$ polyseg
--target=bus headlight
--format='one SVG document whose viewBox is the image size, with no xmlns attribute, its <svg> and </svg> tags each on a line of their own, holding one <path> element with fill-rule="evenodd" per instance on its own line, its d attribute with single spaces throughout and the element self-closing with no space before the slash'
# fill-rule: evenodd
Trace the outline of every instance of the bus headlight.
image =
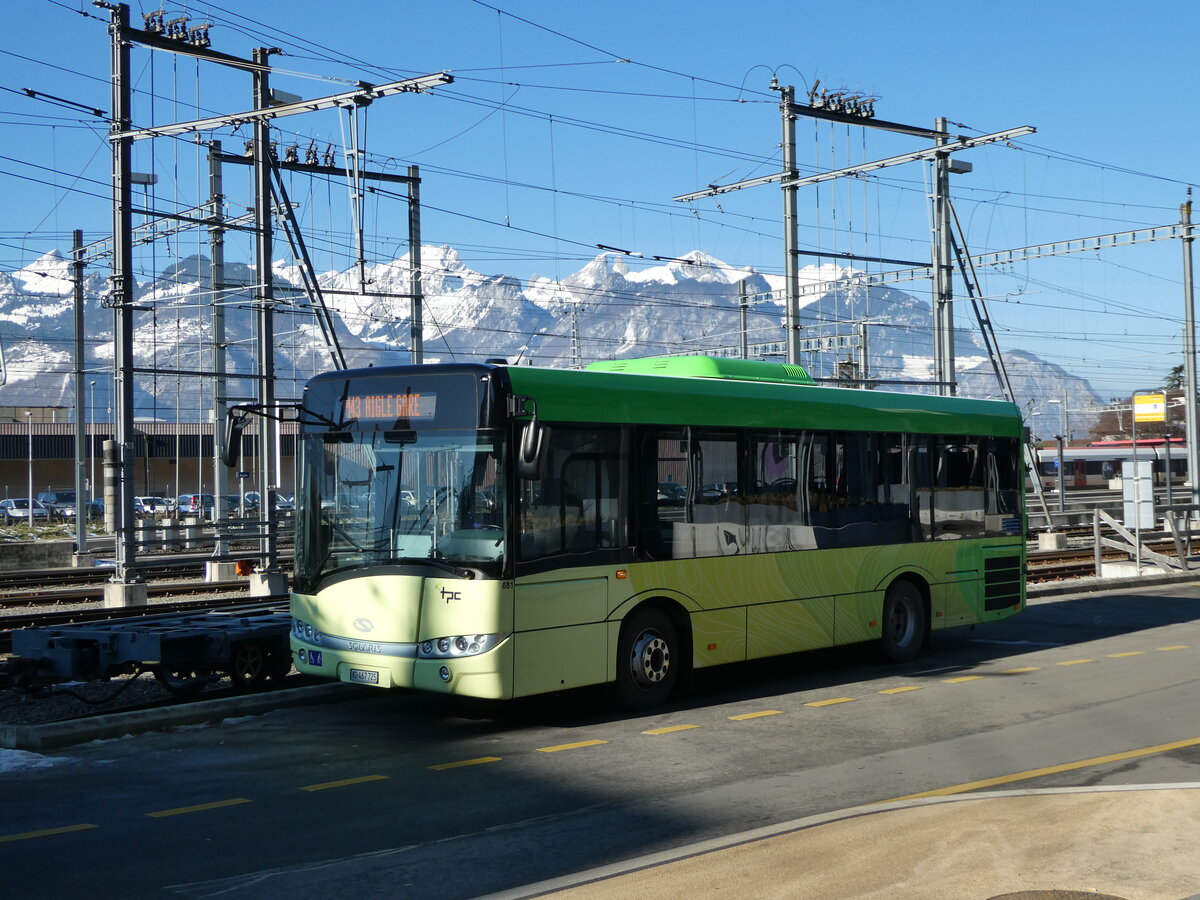
<svg viewBox="0 0 1200 900">
<path fill-rule="evenodd" d="M 472 634 L 448 636 L 422 641 L 418 646 L 418 658 L 438 659 L 473 656 L 488 652 L 509 636 L 505 634 Z"/>
</svg>

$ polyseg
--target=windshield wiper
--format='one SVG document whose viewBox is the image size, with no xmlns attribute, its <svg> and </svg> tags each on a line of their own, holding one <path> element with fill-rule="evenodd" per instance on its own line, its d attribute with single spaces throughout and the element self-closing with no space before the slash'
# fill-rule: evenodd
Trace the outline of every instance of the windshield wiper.
<svg viewBox="0 0 1200 900">
<path fill-rule="evenodd" d="M 448 562 L 431 557 L 392 557 L 388 562 L 400 564 L 414 564 L 418 565 L 425 564 L 447 571 L 461 578 L 470 579 L 474 578 L 474 573 L 469 569 L 458 567 Z"/>
<path fill-rule="evenodd" d="M 361 553 L 366 552 L 366 548 L 359 543 L 347 530 L 340 522 L 326 516 L 322 516 L 323 521 L 329 524 L 333 534 L 339 535 L 345 539 L 355 550 Z M 335 551 L 331 541 L 331 545 L 327 554 Z"/>
</svg>

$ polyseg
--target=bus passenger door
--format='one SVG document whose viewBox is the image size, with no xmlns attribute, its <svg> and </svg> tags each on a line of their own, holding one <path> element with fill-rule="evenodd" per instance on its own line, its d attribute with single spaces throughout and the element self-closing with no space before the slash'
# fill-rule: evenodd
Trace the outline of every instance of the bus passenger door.
<svg viewBox="0 0 1200 900">
<path fill-rule="evenodd" d="M 514 669 L 514 697 L 601 683 L 606 679 L 608 658 L 608 628 L 605 620 L 608 608 L 608 577 L 522 580 L 516 584 L 514 599 L 515 650 Z"/>
<path fill-rule="evenodd" d="M 518 521 L 514 607 L 514 695 L 527 695 L 605 682 L 609 666 L 609 579 L 623 559 L 626 521 L 621 472 L 623 433 L 620 426 L 552 424 L 546 426 L 544 468 L 537 479 L 522 479 L 518 486 Z"/>
</svg>

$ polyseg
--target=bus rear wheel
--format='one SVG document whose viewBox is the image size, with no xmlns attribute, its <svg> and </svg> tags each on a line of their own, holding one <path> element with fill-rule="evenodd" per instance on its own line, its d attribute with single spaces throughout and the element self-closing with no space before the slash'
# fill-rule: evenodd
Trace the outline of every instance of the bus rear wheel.
<svg viewBox="0 0 1200 900">
<path fill-rule="evenodd" d="M 885 595 L 882 618 L 882 649 L 886 658 L 895 663 L 909 662 L 918 656 L 924 644 L 928 627 L 926 609 L 922 593 L 916 585 L 907 580 L 899 580 L 890 585 Z"/>
<path fill-rule="evenodd" d="M 622 707 L 633 709 L 647 709 L 665 702 L 673 691 L 682 661 L 676 630 L 669 617 L 661 609 L 647 608 L 636 612 L 625 621 L 621 630 L 617 649 L 616 700 Z"/>
</svg>

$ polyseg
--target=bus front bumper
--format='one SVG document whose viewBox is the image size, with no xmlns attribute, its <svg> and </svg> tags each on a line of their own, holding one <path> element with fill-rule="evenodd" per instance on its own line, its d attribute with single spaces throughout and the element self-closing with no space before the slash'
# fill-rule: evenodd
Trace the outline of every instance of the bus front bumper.
<svg viewBox="0 0 1200 900">
<path fill-rule="evenodd" d="M 291 644 L 294 665 L 299 673 L 370 686 L 412 688 L 439 693 L 490 699 L 509 699 L 512 695 L 513 659 L 513 638 L 509 636 L 495 647 L 478 655 L 447 658 L 417 658 L 415 644 L 411 656 L 399 657 L 318 647 L 299 639 L 293 634 Z"/>
</svg>

